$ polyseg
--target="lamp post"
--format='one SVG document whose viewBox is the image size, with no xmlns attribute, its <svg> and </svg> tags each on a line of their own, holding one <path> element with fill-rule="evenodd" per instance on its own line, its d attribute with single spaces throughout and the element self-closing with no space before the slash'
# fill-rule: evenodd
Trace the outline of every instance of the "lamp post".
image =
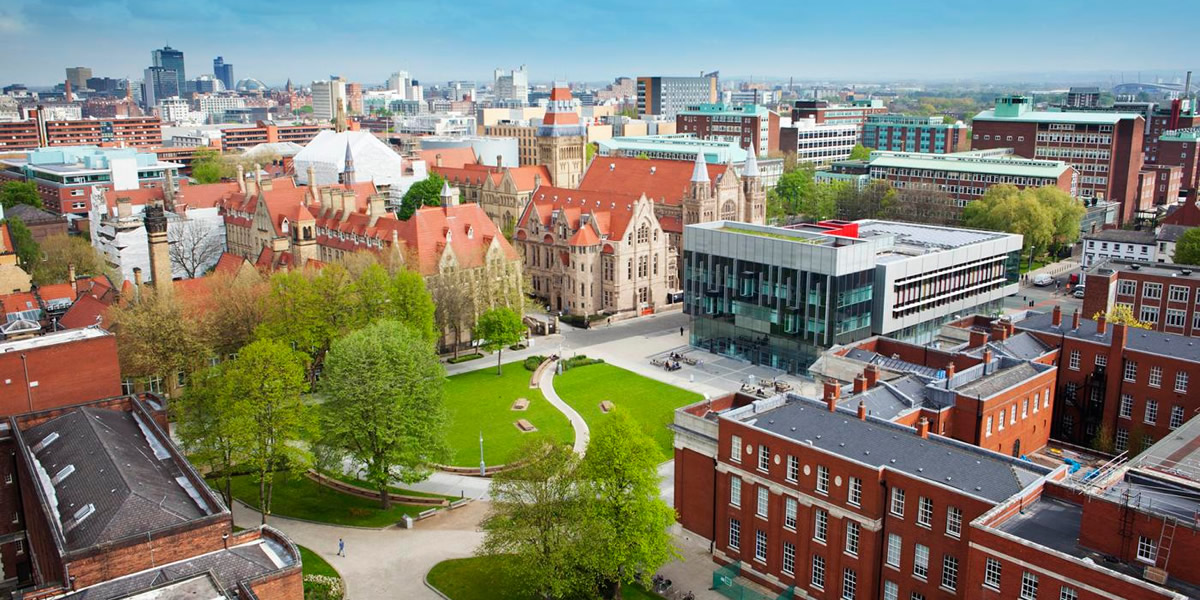
<svg viewBox="0 0 1200 600">
<path fill-rule="evenodd" d="M 480 453 L 480 475 L 485 477 L 486 473 L 486 468 L 484 460 L 483 439 L 482 433 L 481 429 L 479 433 Z"/>
</svg>

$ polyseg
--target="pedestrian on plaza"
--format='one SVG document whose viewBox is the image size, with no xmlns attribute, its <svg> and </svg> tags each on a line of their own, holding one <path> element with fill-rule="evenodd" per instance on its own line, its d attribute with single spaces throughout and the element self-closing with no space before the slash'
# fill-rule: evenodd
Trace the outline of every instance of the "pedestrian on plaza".
<svg viewBox="0 0 1200 600">
<path fill-rule="evenodd" d="M 684 336 L 684 327 L 681 326 L 680 329 L 680 333 L 681 337 Z"/>
<path fill-rule="evenodd" d="M 344 557 L 346 556 L 344 550 L 344 540 L 341 538 L 339 538 L 338 543 L 338 550 L 337 555 Z"/>
</svg>

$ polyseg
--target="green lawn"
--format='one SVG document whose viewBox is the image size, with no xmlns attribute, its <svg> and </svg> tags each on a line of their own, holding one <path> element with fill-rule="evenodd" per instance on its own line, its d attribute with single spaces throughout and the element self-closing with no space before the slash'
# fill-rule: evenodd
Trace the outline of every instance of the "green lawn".
<svg viewBox="0 0 1200 600">
<path fill-rule="evenodd" d="M 580 414 L 591 427 L 595 427 L 606 415 L 600 409 L 600 401 L 609 400 L 615 404 L 617 410 L 625 411 L 653 437 L 662 450 L 662 461 L 672 459 L 672 432 L 666 427 L 673 419 L 673 409 L 703 400 L 701 395 L 659 382 L 608 364 L 594 364 L 571 369 L 554 379 L 554 387 L 559 396 Z"/>
<path fill-rule="evenodd" d="M 381 510 L 379 502 L 339 492 L 320 485 L 305 477 L 299 476 L 288 478 L 281 476 L 277 477 L 272 500 L 272 515 L 290 517 L 332 524 L 368 527 L 383 527 L 399 523 L 405 514 L 413 516 L 428 508 L 394 503 L 388 511 Z M 233 496 L 252 507 L 258 509 L 258 487 L 250 474 L 233 477 L 232 484 Z"/>
<path fill-rule="evenodd" d="M 496 376 L 494 366 L 449 377 L 445 386 L 445 402 L 451 417 L 447 440 L 451 450 L 450 465 L 471 467 L 479 465 L 479 437 L 481 429 L 484 440 L 484 458 L 489 466 L 509 463 L 516 449 L 529 437 L 540 435 L 569 444 L 574 440 L 574 433 L 567 418 L 546 401 L 540 390 L 528 388 L 532 373 L 523 367 L 521 360 L 503 365 L 503 376 Z M 527 419 L 538 431 L 524 434 L 513 424 L 520 418 Z M 530 401 L 527 411 L 512 411 L 511 406 L 516 399 L 523 397 Z"/>
<path fill-rule="evenodd" d="M 397 487 L 389 485 L 389 489 L 392 493 L 418 497 L 436 498 L 440 498 L 452 500 L 458 500 L 458 497 L 442 495 Z M 374 485 L 350 475 L 323 471 L 323 474 L 334 479 L 363 488 L 373 490 L 375 489 Z"/>
<path fill-rule="evenodd" d="M 308 548 L 297 544 L 301 557 L 304 575 L 321 575 L 340 578 L 340 574 L 324 559 L 316 553 Z"/>
<path fill-rule="evenodd" d="M 495 599 L 516 600 L 534 600 L 532 598 L 519 592 L 519 588 L 501 562 L 506 560 L 502 557 L 482 556 L 443 561 L 432 568 L 427 577 L 428 583 L 452 600 L 491 600 Z M 637 585 L 625 585 L 623 591 L 623 597 L 628 600 L 661 600 L 660 596 L 649 592 Z"/>
</svg>

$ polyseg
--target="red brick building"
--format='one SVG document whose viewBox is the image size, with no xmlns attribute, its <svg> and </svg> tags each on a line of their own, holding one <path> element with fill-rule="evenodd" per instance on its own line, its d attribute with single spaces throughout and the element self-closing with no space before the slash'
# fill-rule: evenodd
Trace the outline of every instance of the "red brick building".
<svg viewBox="0 0 1200 600">
<path fill-rule="evenodd" d="M 727 141 L 735 142 L 739 148 L 748 148 L 753 146 L 757 155 L 763 156 L 780 151 L 780 132 L 779 115 L 762 106 L 754 105 L 730 105 L 723 103 L 702 104 L 697 107 L 679 112 L 676 119 L 678 133 L 690 133 L 701 139 Z"/>
<path fill-rule="evenodd" d="M 1175 129 L 1163 132 L 1157 139 L 1156 143 L 1147 149 L 1146 161 L 1158 165 L 1180 167 L 1182 171 L 1180 188 L 1170 201 L 1176 201 L 1180 193 L 1187 193 L 1200 187 L 1200 156 L 1196 153 L 1200 145 L 1200 127 L 1192 127 L 1184 129 Z"/>
<path fill-rule="evenodd" d="M 64 406 L 78 402 L 80 398 L 90 398 L 115 396 L 121 393 L 121 380 L 115 338 L 111 333 L 97 328 L 82 328 L 65 330 L 36 337 L 0 342 L 0 417 Z"/>
<path fill-rule="evenodd" d="M 230 511 L 173 444 L 165 429 L 165 412 L 159 399 L 149 395 L 115 397 L 9 417 L 0 443 L 10 458 L 2 463 L 6 484 L 0 492 L 0 506 L 15 516 L 0 526 L 0 546 L 5 578 L 14 580 L 27 599 L 74 598 L 184 597 L 301 600 L 304 594 L 299 549 L 280 533 L 268 527 L 234 532 Z"/>
<path fill-rule="evenodd" d="M 67 146 L 88 145 L 145 148 L 162 146 L 161 121 L 156 117 L 140 117 L 72 120 L 44 120 L 36 117 L 25 121 L 0 123 L 0 151 L 36 149 L 41 146 Z"/>
<path fill-rule="evenodd" d="M 252 147 L 262 143 L 291 142 L 304 145 L 311 141 L 323 128 L 328 130 L 329 126 L 301 124 L 297 125 L 279 125 L 259 121 L 254 127 L 244 127 L 230 128 L 222 130 L 222 151 Z"/>
<path fill-rule="evenodd" d="M 981 112 L 973 120 L 972 149 L 1012 148 L 1017 155 L 1029 158 L 1064 161 L 1074 166 L 1079 176 L 1077 195 L 1082 198 L 1093 198 L 1122 203 L 1120 221 L 1124 223 L 1133 217 L 1139 195 L 1138 174 L 1143 164 L 1144 117 L 1130 113 L 1033 110 L 1031 101 L 1028 97 L 1013 96 L 997 98 L 996 109 Z"/>
<path fill-rule="evenodd" d="M 1200 336 L 1200 270 L 1189 265 L 1157 264 L 1113 259 L 1095 264 L 1087 273 L 1082 314 L 1094 316 L 1099 313 L 1106 312 L 1118 304 L 1129 308 L 1134 316 L 1153 325 L 1154 330 L 1186 336 Z"/>
<path fill-rule="evenodd" d="M 1051 434 L 1054 438 L 1082 445 L 1091 444 L 1098 434 L 1110 435 L 1115 451 L 1134 454 L 1167 437 L 1200 409 L 1200 395 L 1193 393 L 1200 378 L 1200 345 L 1187 336 L 1130 328 L 1121 324 L 1109 325 L 1103 316 L 1097 320 L 1084 319 L 1076 312 L 1068 322 L 1050 313 L 1032 313 L 1014 324 L 1017 330 L 1030 332 L 1044 342 L 1058 348 L 1057 404 Z"/>
<path fill-rule="evenodd" d="M 796 100 L 792 112 L 793 122 L 812 118 L 817 125 L 828 123 L 833 124 L 852 124 L 857 125 L 861 141 L 863 128 L 869 115 L 887 114 L 888 110 L 881 100 L 875 99 L 866 99 L 860 100 L 850 99 L 847 104 L 832 104 L 824 100 Z"/>
<path fill-rule="evenodd" d="M 1145 211 L 1153 211 L 1154 207 L 1173 204 L 1178 201 L 1182 190 L 1183 174 L 1183 168 L 1177 165 L 1146 163 L 1139 173 L 1139 193 L 1138 210 Z"/>
<path fill-rule="evenodd" d="M 1005 518 L 1017 517 L 1015 498 L 1026 498 L 1069 477 L 1066 465 L 1053 469 L 996 453 L 929 432 L 927 423 L 911 428 L 840 407 L 833 392 L 825 402 L 788 394 L 766 399 L 736 395 L 698 403 L 675 411 L 675 495 L 680 524 L 691 533 L 712 540 L 713 562 L 724 565 L 736 563 L 741 576 L 773 590 L 815 599 L 1084 598 L 1185 598 L 1180 593 L 1130 577 L 1104 561 L 1090 539 L 1063 538 L 1059 550 L 1022 550 L 1034 546 L 1003 530 Z M 988 555 L 1012 560 L 999 579 L 985 573 Z M 1171 588 L 1187 589 L 1188 582 L 1171 581 Z M 1025 585 L 1025 596 L 1012 592 Z M 979 585 L 987 575 L 989 587 Z M 1004 594 L 988 588 L 994 583 Z"/>
</svg>

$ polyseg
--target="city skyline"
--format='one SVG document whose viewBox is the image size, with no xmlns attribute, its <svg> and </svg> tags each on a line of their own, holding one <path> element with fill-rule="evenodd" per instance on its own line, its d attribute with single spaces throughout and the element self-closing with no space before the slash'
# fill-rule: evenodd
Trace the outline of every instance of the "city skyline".
<svg viewBox="0 0 1200 600">
<path fill-rule="evenodd" d="M 389 73 L 404 68 L 417 80 L 491 80 L 491 70 L 528 64 L 532 80 L 606 81 L 614 77 L 653 74 L 688 75 L 715 69 L 726 75 L 808 79 L 857 80 L 1021 78 L 1036 73 L 1094 73 L 1134 80 L 1138 73 L 1185 71 L 1187 31 L 1183 20 L 1162 22 L 1150 47 L 1126 33 L 1122 7 L 1115 2 L 1040 4 L 1022 0 L 997 8 L 926 3 L 882 19 L 883 2 L 805 7 L 805 14 L 781 20 L 790 6 L 774 2 L 750 12 L 717 0 L 668 7 L 663 18 L 640 14 L 641 5 L 625 0 L 549 13 L 537 7 L 495 2 L 432 7 L 416 3 L 357 2 L 348 10 L 328 11 L 316 3 L 298 2 L 290 13 L 279 13 L 268 2 L 208 2 L 199 7 L 116 0 L 81 6 L 62 0 L 17 0 L 0 9 L 0 29 L 14 46 L 39 47 L 37 55 L 3 68 L 4 80 L 34 86 L 55 85 L 65 66 L 89 65 L 98 76 L 139 78 L 150 62 L 150 51 L 168 44 L 186 54 L 193 76 L 209 72 L 216 55 L 238 65 L 238 79 L 252 77 L 276 86 L 290 78 L 299 85 L 334 74 L 371 84 L 384 81 Z M 104 54 L 96 54 L 94 37 L 72 34 L 98 28 L 124 32 L 104 42 Z M 1061 28 L 1063 20 L 1079 20 L 1082 13 L 1087 27 Z M 726 45 L 711 45 L 712 31 L 728 36 Z M 787 32 L 770 33 L 782 23 L 794 23 Z M 43 41 L 56 33 L 60 42 L 49 46 Z"/>
</svg>

